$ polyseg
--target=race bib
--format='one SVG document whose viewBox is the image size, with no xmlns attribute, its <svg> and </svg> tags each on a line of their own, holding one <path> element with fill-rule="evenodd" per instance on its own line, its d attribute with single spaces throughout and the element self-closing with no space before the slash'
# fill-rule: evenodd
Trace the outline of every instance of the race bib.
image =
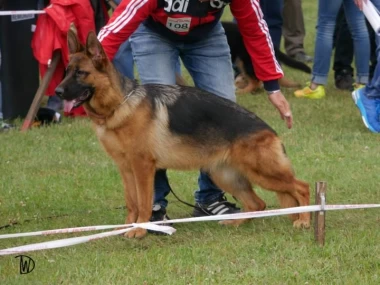
<svg viewBox="0 0 380 285">
<path fill-rule="evenodd" d="M 171 30 L 177 32 L 189 32 L 190 29 L 191 19 L 190 17 L 186 18 L 172 18 L 168 17 L 167 20 L 166 27 Z"/>
</svg>

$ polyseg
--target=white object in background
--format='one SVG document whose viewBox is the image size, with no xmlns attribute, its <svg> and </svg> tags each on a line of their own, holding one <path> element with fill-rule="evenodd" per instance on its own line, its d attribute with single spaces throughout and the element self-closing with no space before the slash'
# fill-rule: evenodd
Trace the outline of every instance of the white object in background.
<svg viewBox="0 0 380 285">
<path fill-rule="evenodd" d="M 371 1 L 367 0 L 368 1 L 363 1 L 363 13 L 371 25 L 374 30 L 376 34 L 380 36 L 380 16 L 378 11 Z"/>
<path fill-rule="evenodd" d="M 43 14 L 47 13 L 43 10 L 19 10 L 17 11 L 0 11 L 0 16 L 19 15 L 32 15 L 32 19 L 33 18 L 35 14 Z"/>
</svg>

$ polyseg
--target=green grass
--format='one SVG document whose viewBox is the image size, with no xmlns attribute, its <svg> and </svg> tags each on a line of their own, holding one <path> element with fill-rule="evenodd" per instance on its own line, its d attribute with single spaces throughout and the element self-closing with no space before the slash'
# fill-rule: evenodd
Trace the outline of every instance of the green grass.
<svg viewBox="0 0 380 285">
<path fill-rule="evenodd" d="M 286 217 L 255 219 L 237 228 L 225 227 L 213 222 L 180 224 L 176 225 L 177 231 L 173 236 L 148 236 L 141 240 L 127 240 L 121 237 L 114 237 L 66 248 L 27 253 L 37 263 L 34 271 L 27 275 L 19 275 L 19 260 L 12 256 L 0 257 L 0 284 L 380 284 L 380 213 L 378 209 L 327 212 L 326 245 L 322 249 L 314 241 L 313 230 L 294 230 Z M 0 234 L 102 224 L 119 224 L 124 221 L 125 211 L 117 208 L 124 205 L 123 191 L 117 169 L 99 145 L 87 119 L 66 120 L 60 125 L 32 130 L 26 133 L 15 131 L 0 134 L 0 226 L 16 220 L 19 224 L 0 230 Z M 289 131 L 264 94 L 239 96 L 238 102 L 263 118 L 277 131 L 283 140 L 298 177 L 311 183 L 323 180 L 328 182 L 327 202 L 331 204 L 380 203 L 379 175 L 380 136 L 372 134 L 365 128 L 348 92 L 337 91 L 329 81 L 326 99 L 317 101 L 297 99 L 292 96 L 292 90 L 284 90 L 294 113 L 294 128 Z M 169 176 L 173 188 L 182 199 L 193 203 L 193 192 L 196 188 L 197 172 L 170 171 Z M 304 1 L 307 28 L 306 49 L 312 55 L 315 30 L 316 2 Z M 82 234 L 0 240 L 0 249 L 21 245 L 81 235 Z M 172 218 L 190 217 L 191 209 L 169 195 L 169 213 Z M 269 209 L 278 208 L 274 194 L 259 189 L 258 193 L 267 203 Z M 309 76 L 285 68 L 286 75 L 301 82 L 307 81 Z"/>
</svg>

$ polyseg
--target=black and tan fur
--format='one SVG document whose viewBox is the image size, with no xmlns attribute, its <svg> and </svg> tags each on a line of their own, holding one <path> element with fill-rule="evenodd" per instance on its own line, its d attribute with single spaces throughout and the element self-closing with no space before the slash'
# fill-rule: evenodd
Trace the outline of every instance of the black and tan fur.
<svg viewBox="0 0 380 285">
<path fill-rule="evenodd" d="M 223 28 L 224 28 L 227 40 L 230 47 L 232 62 L 235 63 L 246 83 L 243 88 L 240 88 L 242 84 L 238 81 L 243 79 L 241 77 L 237 78 L 236 84 L 237 88 L 237 93 L 241 94 L 253 92 L 257 89 L 262 86 L 262 82 L 256 77 L 251 58 L 245 47 L 242 36 L 236 23 L 230 22 L 222 22 Z M 309 74 L 311 73 L 311 68 L 307 65 L 291 58 L 279 50 L 275 48 L 275 55 L 278 61 L 291 68 L 302 71 Z M 300 84 L 285 77 L 278 80 L 281 87 L 290 88 L 300 87 Z"/>
<path fill-rule="evenodd" d="M 70 57 L 66 76 L 56 90 L 57 95 L 67 100 L 75 100 L 76 105 L 83 104 L 91 120 L 98 138 L 107 152 L 118 166 L 124 185 L 125 198 L 128 211 L 125 223 L 148 222 L 151 215 L 153 192 L 153 182 L 156 169 L 200 169 L 209 172 L 214 182 L 222 189 L 228 192 L 240 200 L 245 211 L 254 211 L 265 210 L 266 204 L 254 193 L 252 183 L 276 192 L 283 207 L 309 205 L 309 185 L 295 178 L 290 162 L 284 152 L 283 146 L 276 134 L 268 125 L 254 114 L 232 102 L 193 87 L 150 84 L 140 85 L 120 75 L 107 58 L 94 33 L 90 33 L 87 39 L 86 47 L 82 47 L 74 33 L 69 31 L 69 45 Z M 295 227 L 309 227 L 311 218 L 307 212 L 292 216 Z M 138 228 L 126 233 L 127 237 L 143 237 L 147 230 Z M 245 220 L 231 220 L 224 223 L 238 225 Z"/>
</svg>

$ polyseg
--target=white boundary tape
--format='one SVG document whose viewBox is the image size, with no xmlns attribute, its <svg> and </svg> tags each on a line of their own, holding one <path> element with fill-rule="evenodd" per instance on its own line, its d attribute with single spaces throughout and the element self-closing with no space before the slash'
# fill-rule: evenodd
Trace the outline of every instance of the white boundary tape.
<svg viewBox="0 0 380 285">
<path fill-rule="evenodd" d="M 18 15 L 29 15 L 39 14 L 43 14 L 47 13 L 43 10 L 19 10 L 17 11 L 0 11 L 0 16 Z"/>
<path fill-rule="evenodd" d="M 313 212 L 335 210 L 360 209 L 371 208 L 380 208 L 380 204 L 355 204 L 351 205 L 319 205 L 289 208 L 254 212 L 246 212 L 234 214 L 221 215 L 201 217 L 180 219 L 176 219 L 165 221 L 161 221 L 149 223 L 131 224 L 92 226 L 41 231 L 25 233 L 0 235 L 0 239 L 13 238 L 31 236 L 50 235 L 62 233 L 72 233 L 90 231 L 128 227 L 123 229 L 115 230 L 87 236 L 70 238 L 27 245 L 0 250 L 0 255 L 8 255 L 25 252 L 64 247 L 70 246 L 112 236 L 123 234 L 137 227 L 163 232 L 171 235 L 176 231 L 173 227 L 158 225 L 155 224 L 172 223 L 180 223 L 206 221 L 216 221 L 236 219 L 258 218 L 263 217 L 276 216 L 309 212 Z"/>
</svg>

